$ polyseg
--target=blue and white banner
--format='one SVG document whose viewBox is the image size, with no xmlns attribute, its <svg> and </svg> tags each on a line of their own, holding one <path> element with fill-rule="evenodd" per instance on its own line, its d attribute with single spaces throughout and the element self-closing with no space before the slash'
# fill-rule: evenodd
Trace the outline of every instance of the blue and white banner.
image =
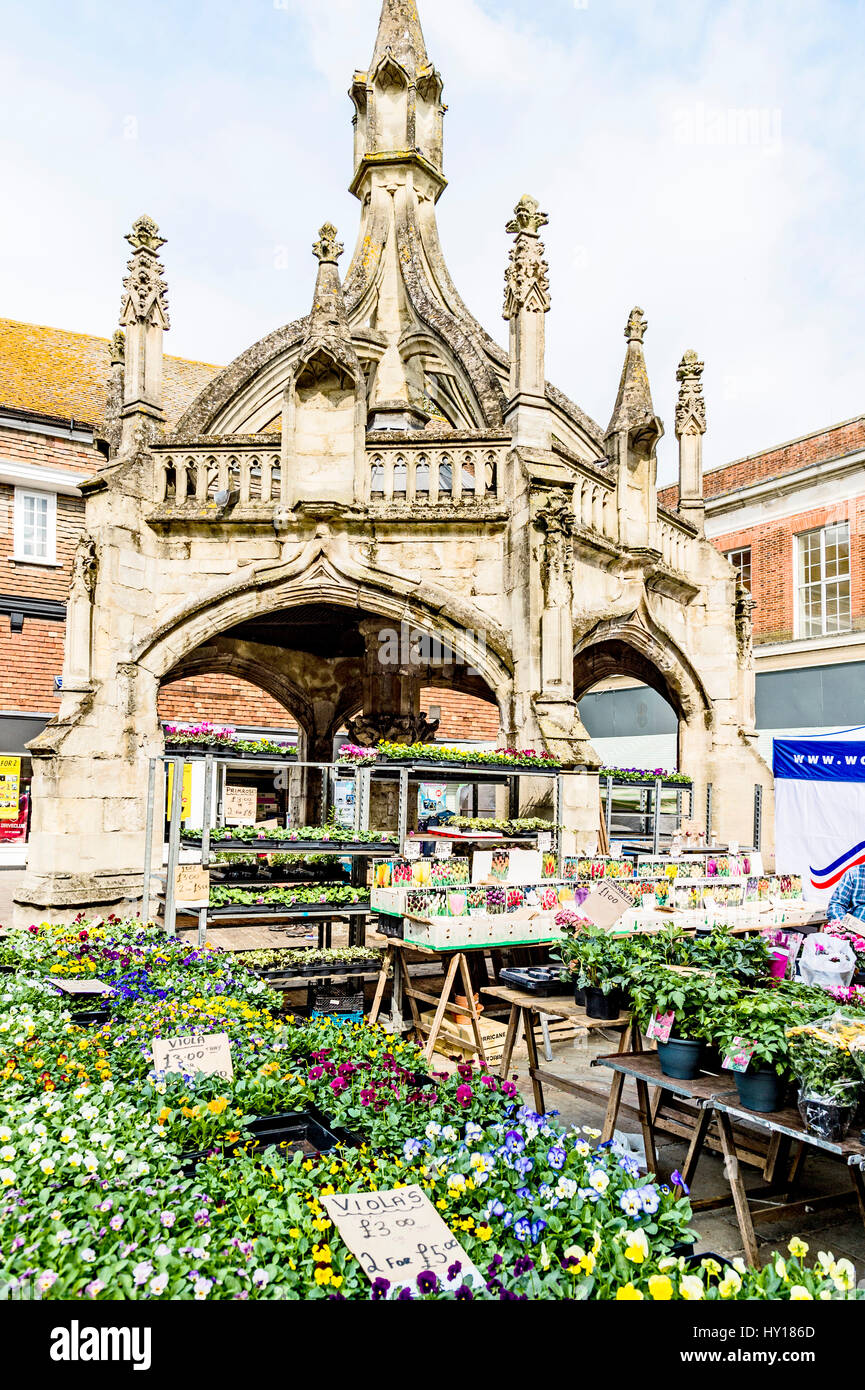
<svg viewBox="0 0 865 1390">
<path fill-rule="evenodd" d="M 778 872 L 801 874 L 806 899 L 825 905 L 845 872 L 855 865 L 865 863 L 865 742 L 831 738 L 774 740 L 773 768 L 775 776 L 776 836 L 776 865 Z"/>
</svg>

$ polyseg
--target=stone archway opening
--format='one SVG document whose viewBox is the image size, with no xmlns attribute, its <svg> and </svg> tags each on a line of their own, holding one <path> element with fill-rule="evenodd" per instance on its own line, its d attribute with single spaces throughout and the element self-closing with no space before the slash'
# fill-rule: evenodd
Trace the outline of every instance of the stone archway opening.
<svg viewBox="0 0 865 1390">
<path fill-rule="evenodd" d="M 580 717 L 605 767 L 654 770 L 660 768 L 670 772 L 684 771 L 684 761 L 688 734 L 696 728 L 705 733 L 702 706 L 694 691 L 689 690 L 683 672 L 677 677 L 671 662 L 664 671 L 651 655 L 619 637 L 610 637 L 577 652 L 574 662 L 575 697 L 579 705 Z M 651 793 L 633 788 L 618 788 L 614 794 L 612 811 L 608 819 L 614 837 L 651 834 Z M 662 826 L 669 830 L 696 811 L 687 793 L 669 789 L 662 798 Z M 605 792 L 602 774 L 601 793 L 603 802 Z"/>
<path fill-rule="evenodd" d="M 396 620 L 364 607 L 323 600 L 258 612 L 220 631 L 189 652 L 160 680 L 159 717 L 184 715 L 184 723 L 217 716 L 223 723 L 268 731 L 246 716 L 252 707 L 276 719 L 279 730 L 297 729 L 297 760 L 304 764 L 330 764 L 343 741 L 373 746 L 381 739 L 408 743 L 433 740 L 442 725 L 442 737 L 459 744 L 496 746 L 503 717 L 488 682 L 450 640 L 424 631 L 404 617 Z M 290 804 L 278 810 L 309 821 L 320 816 L 323 784 L 320 769 L 299 767 L 297 780 L 292 774 Z"/>
</svg>

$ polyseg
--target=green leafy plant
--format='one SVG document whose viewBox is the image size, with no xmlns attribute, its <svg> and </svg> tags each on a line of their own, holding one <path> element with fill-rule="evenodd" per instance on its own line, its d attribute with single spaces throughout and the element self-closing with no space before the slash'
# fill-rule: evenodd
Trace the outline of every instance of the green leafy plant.
<svg viewBox="0 0 865 1390">
<path fill-rule="evenodd" d="M 437 744 L 417 743 L 408 745 L 383 740 L 378 743 L 378 750 L 382 761 L 409 761 L 498 766 L 555 768 L 560 765 L 552 753 L 532 749 L 522 750 L 511 749 L 490 751 L 456 748 Z"/>
<path fill-rule="evenodd" d="M 733 1003 L 740 992 L 740 986 L 728 977 L 708 971 L 686 967 L 670 967 L 652 962 L 644 962 L 636 971 L 631 987 L 635 1013 L 644 1031 L 655 1013 L 674 1013 L 673 1037 L 711 1042 L 714 1030 L 714 1020 L 720 1008 Z"/>
</svg>

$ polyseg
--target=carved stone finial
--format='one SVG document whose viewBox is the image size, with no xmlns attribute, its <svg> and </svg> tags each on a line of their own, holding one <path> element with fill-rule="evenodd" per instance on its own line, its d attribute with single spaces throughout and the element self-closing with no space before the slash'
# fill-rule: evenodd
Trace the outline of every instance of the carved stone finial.
<svg viewBox="0 0 865 1390">
<path fill-rule="evenodd" d="M 569 602 L 574 560 L 572 540 L 577 523 L 573 500 L 563 489 L 554 489 L 534 520 L 537 527 L 546 534 L 541 571 L 546 603 L 551 607 Z"/>
<path fill-rule="evenodd" d="M 117 329 L 113 335 L 110 346 L 110 360 L 112 367 L 125 364 L 125 335 L 122 329 Z"/>
<path fill-rule="evenodd" d="M 158 226 L 154 220 L 147 215 L 141 215 L 133 224 L 132 232 L 126 235 L 126 239 L 135 250 L 143 249 L 155 253 L 165 244 L 165 239 L 160 236 Z"/>
<path fill-rule="evenodd" d="M 313 246 L 313 253 L 322 264 L 336 264 L 344 251 L 344 245 L 338 241 L 338 234 L 337 229 L 332 223 L 324 223 L 319 232 L 319 239 Z"/>
<path fill-rule="evenodd" d="M 643 310 L 639 307 L 634 307 L 631 312 L 625 330 L 625 338 L 630 342 L 643 343 L 648 323 Z"/>
<path fill-rule="evenodd" d="M 507 223 L 506 229 L 509 234 L 516 235 L 523 233 L 537 236 L 541 227 L 548 225 L 549 221 L 548 215 L 540 211 L 540 206 L 537 200 L 528 195 L 524 195 L 514 209 L 515 217 Z"/>
<path fill-rule="evenodd" d="M 166 239 L 159 237 L 157 224 L 150 217 L 142 216 L 137 219 L 126 239 L 134 249 L 127 266 L 129 273 L 123 283 L 124 293 L 121 305 L 120 322 L 127 327 L 136 323 L 159 324 L 165 331 L 170 327 L 166 294 L 167 286 L 162 277 L 164 268 L 156 254 Z"/>
<path fill-rule="evenodd" d="M 549 218 L 539 210 L 538 202 L 526 194 L 515 207 L 515 218 L 507 223 L 506 231 L 517 238 L 510 254 L 510 263 L 506 271 L 504 317 L 510 321 L 523 307 L 531 312 L 548 312 L 551 305 L 549 290 L 549 268 L 544 256 L 544 246 L 538 234 L 540 228 L 548 224 Z"/>
<path fill-rule="evenodd" d="M 73 565 L 72 588 L 90 597 L 94 594 L 97 581 L 99 557 L 97 544 L 93 537 L 87 533 L 83 533 L 79 538 L 74 557 Z"/>
<path fill-rule="evenodd" d="M 705 433 L 707 427 L 705 401 L 703 395 L 702 376 L 705 366 L 694 350 L 688 350 L 683 356 L 677 370 L 677 379 L 680 384 L 676 413 L 676 434 L 680 435 L 690 428 L 690 432 Z"/>
</svg>

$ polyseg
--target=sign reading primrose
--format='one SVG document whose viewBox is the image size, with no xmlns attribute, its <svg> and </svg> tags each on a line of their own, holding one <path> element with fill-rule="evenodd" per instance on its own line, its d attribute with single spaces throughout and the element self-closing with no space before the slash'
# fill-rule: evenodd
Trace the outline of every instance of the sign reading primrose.
<svg viewBox="0 0 865 1390">
<path fill-rule="evenodd" d="M 230 1053 L 230 1039 L 226 1033 L 209 1035 L 190 1033 L 164 1039 L 154 1038 L 152 1042 L 154 1069 L 159 1072 L 172 1072 L 187 1075 L 199 1073 L 216 1075 L 229 1080 L 233 1078 L 233 1066 Z"/>
<path fill-rule="evenodd" d="M 327 1196 L 320 1199 L 348 1248 L 355 1255 L 368 1278 L 383 1291 L 418 1285 L 423 1288 L 423 1277 L 427 1275 L 430 1291 L 438 1284 L 455 1286 L 456 1272 L 449 1279 L 449 1273 L 457 1266 L 459 1282 L 483 1287 L 483 1278 L 420 1186 L 410 1185 L 393 1191 L 361 1192 Z"/>
</svg>

